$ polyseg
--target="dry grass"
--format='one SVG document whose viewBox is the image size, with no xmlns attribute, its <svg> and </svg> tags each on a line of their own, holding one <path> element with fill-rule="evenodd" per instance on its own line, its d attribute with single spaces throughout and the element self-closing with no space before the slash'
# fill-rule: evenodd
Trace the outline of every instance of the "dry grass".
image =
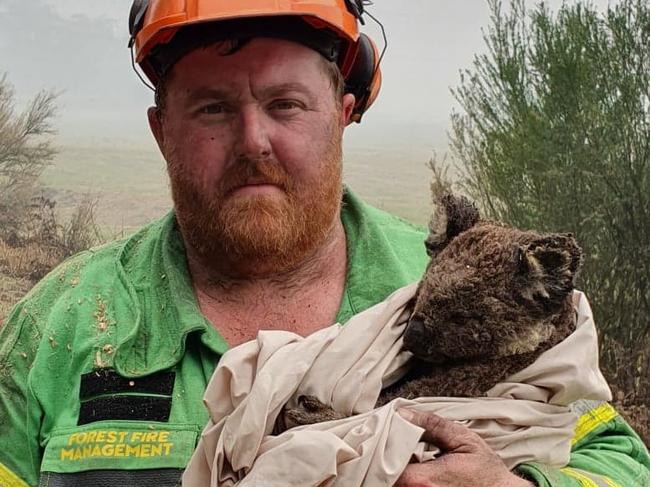
<svg viewBox="0 0 650 487">
<path fill-rule="evenodd" d="M 34 242 L 18 247 L 9 246 L 4 240 L 0 239 L 0 326 L 13 306 L 28 290 L 50 270 L 60 262 L 63 256 L 61 249 Z"/>
<path fill-rule="evenodd" d="M 8 245 L 4 240 L 0 239 L 0 272 L 7 276 L 20 279 L 25 279 L 35 283 L 60 262 L 63 257 L 61 250 L 56 247 L 51 247 L 45 244 L 37 242 L 28 243 L 23 246 L 15 247 Z"/>
<path fill-rule="evenodd" d="M 60 260 L 58 256 L 35 244 L 31 244 L 25 247 L 11 247 L 0 239 L 0 327 L 15 303 L 33 286 L 33 284 Z"/>
<path fill-rule="evenodd" d="M 32 286 L 32 282 L 28 279 L 12 277 L 0 272 L 0 327 L 13 306 Z"/>
</svg>

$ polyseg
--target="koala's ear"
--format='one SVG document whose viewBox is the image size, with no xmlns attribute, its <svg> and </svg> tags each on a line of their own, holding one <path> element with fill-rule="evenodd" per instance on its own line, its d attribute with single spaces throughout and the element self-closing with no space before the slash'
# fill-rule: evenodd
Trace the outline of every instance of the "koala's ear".
<svg viewBox="0 0 650 487">
<path fill-rule="evenodd" d="M 561 304 L 574 287 L 575 278 L 582 260 L 582 251 L 572 234 L 554 234 L 539 238 L 528 245 L 518 247 L 517 254 L 519 270 L 525 279 L 525 284 L 521 294 L 528 299 L 541 301 L 546 306 L 554 307 Z"/>
<path fill-rule="evenodd" d="M 438 198 L 434 203 L 434 212 L 429 224 L 429 234 L 425 242 L 427 253 L 431 258 L 437 255 L 451 240 L 462 232 L 472 227 L 479 221 L 480 217 L 478 210 L 474 204 L 468 199 L 463 196 L 457 196 L 447 193 Z"/>
</svg>

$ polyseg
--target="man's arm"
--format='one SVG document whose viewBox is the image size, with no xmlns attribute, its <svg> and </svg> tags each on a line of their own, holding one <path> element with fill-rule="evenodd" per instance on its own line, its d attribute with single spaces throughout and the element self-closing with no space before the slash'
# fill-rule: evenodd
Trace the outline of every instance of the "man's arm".
<svg viewBox="0 0 650 487">
<path fill-rule="evenodd" d="M 618 413 L 607 402 L 586 408 L 577 425 L 569 465 L 561 469 L 554 469 L 540 464 L 525 464 L 518 467 L 517 471 L 528 477 L 541 487 L 645 487 L 650 485 L 650 456 L 646 447 L 638 436 Z M 582 404 L 589 404 L 586 400 Z"/>
<path fill-rule="evenodd" d="M 503 487 L 533 485 L 544 487 L 645 487 L 650 485 L 650 456 L 640 439 L 621 417 L 607 404 L 603 404 L 586 412 L 578 423 L 570 462 L 567 467 L 559 469 L 537 464 L 525 464 L 517 467 L 516 472 L 527 480 L 503 472 L 505 465 L 494 460 L 496 456 L 478 436 L 464 427 L 433 415 L 418 413 L 409 420 L 425 429 L 424 437 L 441 448 L 445 455 L 428 463 L 408 466 L 398 484 L 400 486 L 460 487 L 480 485 L 487 487 Z"/>
<path fill-rule="evenodd" d="M 23 487 L 37 485 L 40 468 L 40 450 L 38 438 L 39 424 L 39 415 L 36 402 L 29 389 L 28 377 L 41 337 L 33 319 L 18 304 L 0 330 L 0 446 L 0 485 L 4 487 Z"/>
</svg>

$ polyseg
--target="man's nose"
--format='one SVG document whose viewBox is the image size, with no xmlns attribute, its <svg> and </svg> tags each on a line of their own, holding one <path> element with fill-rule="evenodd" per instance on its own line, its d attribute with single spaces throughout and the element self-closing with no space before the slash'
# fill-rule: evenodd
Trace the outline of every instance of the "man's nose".
<svg viewBox="0 0 650 487">
<path fill-rule="evenodd" d="M 271 145 L 269 137 L 266 117 L 263 111 L 254 106 L 247 106 L 241 109 L 238 119 L 238 131 L 236 139 L 236 146 L 235 150 L 238 158 L 250 158 L 255 159 L 263 157 L 268 157 L 271 153 Z"/>
</svg>

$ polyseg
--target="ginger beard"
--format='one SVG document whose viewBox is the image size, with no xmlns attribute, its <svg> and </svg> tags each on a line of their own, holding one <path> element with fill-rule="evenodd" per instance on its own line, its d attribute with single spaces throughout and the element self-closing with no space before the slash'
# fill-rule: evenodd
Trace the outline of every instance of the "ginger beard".
<svg viewBox="0 0 650 487">
<path fill-rule="evenodd" d="M 312 255 L 325 242 L 333 227 L 340 209 L 342 193 L 342 155 L 341 138 L 332 130 L 326 152 L 321 159 L 323 169 L 318 178 L 311 181 L 296 181 L 279 163 L 266 159 L 241 159 L 227 168 L 213 192 L 201 188 L 180 161 L 174 160 L 174 150 L 167 151 L 172 194 L 177 219 L 184 239 L 203 265 L 218 272 L 226 272 L 235 277 L 270 275 L 292 270 Z M 244 196 L 232 195 L 235 190 L 250 181 L 259 179 L 282 188 L 283 194 Z"/>
</svg>

